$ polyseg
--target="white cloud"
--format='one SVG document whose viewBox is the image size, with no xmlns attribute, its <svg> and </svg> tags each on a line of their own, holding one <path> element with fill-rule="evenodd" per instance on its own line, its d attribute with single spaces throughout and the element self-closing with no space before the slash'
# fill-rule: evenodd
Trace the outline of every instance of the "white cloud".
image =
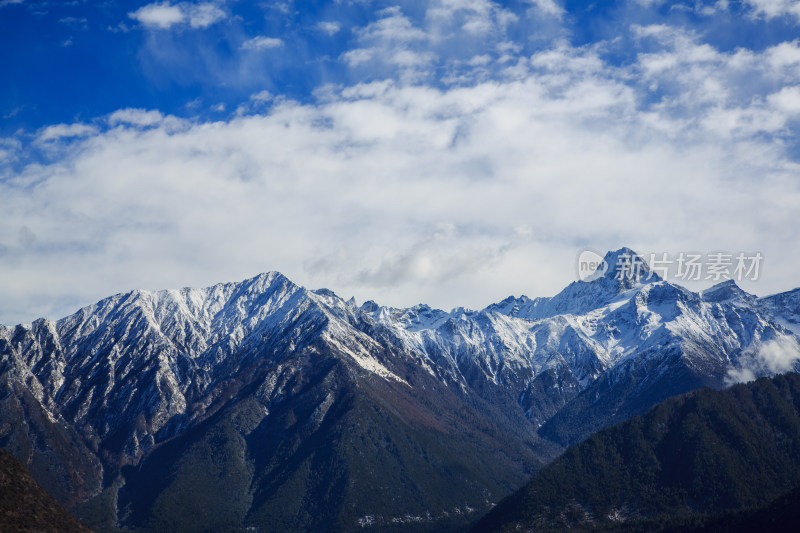
<svg viewBox="0 0 800 533">
<path fill-rule="evenodd" d="M 764 363 L 771 373 L 776 374 L 791 371 L 800 358 L 800 347 L 795 339 L 788 337 L 782 337 L 775 340 L 764 343 L 759 351 L 758 358 Z"/>
<path fill-rule="evenodd" d="M 729 370 L 725 381 L 727 385 L 732 385 L 738 383 L 746 383 L 754 381 L 757 377 L 753 370 L 748 368 L 734 368 Z"/>
<path fill-rule="evenodd" d="M 267 90 L 263 90 L 255 93 L 250 96 L 250 100 L 258 102 L 265 102 L 273 100 L 276 97 Z"/>
<path fill-rule="evenodd" d="M 507 25 L 518 20 L 518 16 L 508 10 L 502 8 L 496 3 L 485 0 L 441 0 L 437 2 L 433 2 L 427 11 L 426 18 L 429 23 L 428 31 L 437 39 L 449 36 L 455 31 L 465 31 L 474 36 L 485 36 L 503 31 Z"/>
<path fill-rule="evenodd" d="M 427 31 L 432 39 L 437 40 L 449 39 L 458 36 L 458 33 L 467 32 L 473 36 L 490 37 L 501 36 L 508 25 L 519 20 L 517 15 L 495 3 L 487 0 L 441 0 L 431 4 L 426 13 L 426 19 L 428 23 Z"/>
<path fill-rule="evenodd" d="M 406 249 L 389 251 L 382 256 L 377 266 L 357 272 L 354 278 L 357 282 L 367 287 L 381 288 L 393 285 L 411 283 L 424 285 L 442 284 L 455 277 L 461 276 L 465 272 L 478 272 L 491 268 L 494 264 L 505 252 L 506 245 L 473 235 L 469 246 L 463 246 L 464 235 L 458 235 L 459 231 L 454 225 L 445 223 L 431 229 L 431 233 Z M 306 268 L 313 271 L 316 266 L 323 274 L 336 262 L 323 260 L 315 263 L 313 262 Z"/>
<path fill-rule="evenodd" d="M 488 0 L 436 0 L 427 4 L 423 17 L 410 17 L 398 6 L 379 11 L 377 19 L 353 31 L 357 39 L 357 47 L 342 54 L 341 59 L 351 67 L 370 68 L 373 75 L 393 77 L 407 83 L 417 83 L 437 76 L 437 67 L 443 68 L 448 74 L 439 77 L 439 81 L 456 84 L 472 83 L 487 78 L 489 72 L 484 69 L 471 69 L 468 59 L 489 53 L 499 64 L 511 60 L 503 49 L 503 45 L 509 42 L 508 31 L 512 24 L 521 24 L 520 16 L 496 3 Z"/>
<path fill-rule="evenodd" d="M 795 0 L 745 0 L 745 2 L 751 6 L 755 15 L 769 19 L 778 17 L 787 16 L 800 18 L 800 3 Z"/>
<path fill-rule="evenodd" d="M 128 108 L 119 110 L 108 116 L 108 121 L 109 125 L 114 126 L 121 124 L 125 124 L 143 127 L 152 126 L 161 122 L 163 118 L 162 113 L 156 110 L 147 110 L 141 109 Z"/>
<path fill-rule="evenodd" d="M 368 49 L 362 48 L 351 50 L 343 54 L 342 58 L 351 66 L 357 66 L 360 64 L 365 63 L 369 61 L 375 56 L 375 51 Z"/>
<path fill-rule="evenodd" d="M 248 102 L 239 105 L 236 111 L 236 116 L 241 116 L 253 113 L 260 110 L 263 110 L 266 105 L 271 102 L 281 101 L 283 99 L 274 95 L 267 90 L 263 90 L 256 93 L 251 94 Z"/>
<path fill-rule="evenodd" d="M 800 86 L 794 86 L 792 87 L 784 87 L 778 92 L 769 96 L 768 98 L 769 102 L 779 110 L 789 115 L 795 115 L 800 113 Z"/>
<path fill-rule="evenodd" d="M 797 40 L 790 42 L 784 42 L 774 46 L 769 49 L 766 55 L 766 59 L 770 68 L 776 73 L 781 74 L 783 78 L 790 79 L 797 79 L 800 74 L 800 47 Z M 744 53 L 742 55 L 748 55 Z"/>
<path fill-rule="evenodd" d="M 332 35 L 340 31 L 341 27 L 340 23 L 333 21 L 320 21 L 316 26 L 319 30 Z"/>
<path fill-rule="evenodd" d="M 410 67 L 426 65 L 434 61 L 435 55 L 431 53 L 419 52 L 415 52 L 408 50 L 399 50 L 389 58 L 390 62 L 402 67 Z"/>
<path fill-rule="evenodd" d="M 183 10 L 178 5 L 171 5 L 167 2 L 155 3 L 144 6 L 135 11 L 128 13 L 129 17 L 134 19 L 148 27 L 163 29 L 167 29 L 176 24 L 182 23 L 186 16 Z"/>
<path fill-rule="evenodd" d="M 743 48 L 730 53 L 723 53 L 698 40 L 698 36 L 672 27 L 660 25 L 633 28 L 639 39 L 653 39 L 657 44 L 655 50 L 640 54 L 636 74 L 641 87 L 661 99 L 655 107 L 674 119 L 670 127 L 677 127 L 676 132 L 685 130 L 686 123 L 695 123 L 702 126 L 700 131 L 713 130 L 722 137 L 739 138 L 765 133 L 774 134 L 786 127 L 794 108 L 796 96 L 794 84 L 800 71 L 800 48 L 797 41 L 780 43 L 757 54 Z M 777 85 L 780 89 L 774 92 Z"/>
<path fill-rule="evenodd" d="M 366 26 L 359 31 L 360 37 L 365 40 L 374 40 L 396 44 L 401 43 L 405 43 L 418 40 L 424 40 L 428 37 L 425 32 L 414 26 L 410 19 L 403 15 L 398 7 L 386 9 L 382 12 L 384 16 Z"/>
<path fill-rule="evenodd" d="M 188 8 L 189 25 L 194 28 L 205 28 L 227 17 L 224 11 L 212 3 L 201 3 L 199 4 L 191 4 Z"/>
<path fill-rule="evenodd" d="M 471 66 L 480 66 L 488 64 L 491 60 L 490 56 L 486 54 L 479 55 L 475 55 L 466 62 Z"/>
<path fill-rule="evenodd" d="M 6 164 L 16 160 L 22 147 L 22 143 L 18 139 L 8 138 L 0 138 L 0 165 Z"/>
<path fill-rule="evenodd" d="M 396 305 L 482 306 L 511 294 L 549 295 L 573 280 L 574 255 L 584 246 L 609 249 L 627 245 L 646 251 L 762 251 L 765 276 L 747 289 L 762 294 L 796 286 L 797 243 L 800 168 L 791 153 L 796 137 L 790 119 L 796 107 L 797 42 L 762 50 L 722 52 L 698 41 L 696 36 L 663 27 L 640 28 L 640 39 L 651 39 L 646 52 L 624 67 L 608 64 L 598 49 L 561 44 L 496 68 L 494 77 L 444 89 L 390 79 L 321 91 L 317 103 L 301 104 L 267 93 L 254 93 L 246 110 L 226 121 L 184 122 L 148 110 L 124 109 L 111 114 L 103 131 L 89 124 L 62 124 L 43 129 L 38 138 L 59 150 L 48 162 L 31 164 L 0 183 L 1 322 L 34 318 L 33 312 L 56 317 L 110 293 L 135 287 L 159 288 L 209 284 L 275 269 L 310 287 L 327 286 L 344 295 Z M 427 48 L 416 48 L 415 29 L 397 20 L 371 32 L 379 41 L 361 41 L 346 59 L 368 61 L 375 57 L 404 63 L 413 72 L 428 68 Z M 483 69 L 495 56 L 468 54 Z M 25 227 L 37 238 L 23 247 L 19 236 Z M 20 150 L 5 142 L 11 157 Z M 406 44 L 384 48 L 385 40 Z M 395 10 L 383 18 L 403 16 Z"/>
<path fill-rule="evenodd" d="M 167 2 L 147 4 L 133 12 L 128 13 L 129 17 L 136 20 L 147 27 L 159 29 L 168 29 L 176 25 L 187 23 L 193 28 L 205 28 L 225 18 L 225 12 L 212 2 L 196 3 L 183 2 L 174 5 Z"/>
<path fill-rule="evenodd" d="M 49 126 L 45 128 L 38 134 L 37 139 L 41 142 L 53 141 L 67 138 L 86 137 L 97 133 L 98 129 L 94 126 L 82 123 L 76 123 L 72 124 L 61 124 Z"/>
<path fill-rule="evenodd" d="M 728 383 L 739 383 L 752 381 L 759 375 L 772 375 L 784 373 L 795 370 L 800 359 L 800 346 L 793 337 L 780 337 L 762 344 L 755 355 L 751 360 L 746 360 L 740 368 L 732 369 L 728 374 Z"/>
<path fill-rule="evenodd" d="M 263 36 L 258 36 L 245 41 L 241 46 L 241 48 L 247 50 L 261 50 L 281 47 L 285 44 L 281 39 Z"/>
<path fill-rule="evenodd" d="M 546 15 L 557 17 L 559 18 L 563 16 L 564 11 L 563 7 L 558 4 L 555 0 L 528 0 L 538 11 Z"/>
</svg>

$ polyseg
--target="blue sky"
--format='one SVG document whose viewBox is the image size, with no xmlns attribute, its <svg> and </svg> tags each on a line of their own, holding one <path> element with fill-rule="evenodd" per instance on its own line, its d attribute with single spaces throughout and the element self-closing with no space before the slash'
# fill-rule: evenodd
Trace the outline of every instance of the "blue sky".
<svg viewBox="0 0 800 533">
<path fill-rule="evenodd" d="M 120 2 L 5 0 L 1 7 L 0 32 L 5 43 L 1 57 L 4 76 L 1 90 L 2 134 L 11 136 L 20 129 L 32 131 L 51 124 L 90 120 L 122 108 L 157 109 L 166 114 L 205 120 L 225 119 L 253 94 L 262 90 L 304 102 L 313 102 L 314 91 L 327 84 L 348 85 L 373 80 L 394 79 L 403 73 L 395 61 L 361 60 L 353 53 L 384 41 L 418 54 L 430 53 L 423 75 L 416 71 L 414 81 L 447 89 L 451 72 L 471 68 L 455 64 L 485 55 L 495 60 L 505 52 L 520 58 L 551 47 L 558 38 L 574 46 L 602 45 L 601 56 L 614 65 L 629 64 L 653 45 L 638 38 L 632 26 L 661 25 L 696 33 L 701 40 L 725 53 L 741 47 L 755 51 L 797 39 L 797 9 L 785 1 L 785 11 L 759 10 L 759 5 L 781 5 L 780 1 L 731 2 L 723 9 L 720 2 L 662 2 L 655 0 L 603 2 L 520 1 L 496 3 L 466 1 L 433 3 L 352 1 L 314 2 Z M 515 48 L 498 50 L 503 42 Z"/>
<path fill-rule="evenodd" d="M 133 288 L 166 288 L 242 279 L 262 271 L 280 270 L 299 283 L 392 305 L 483 306 L 509 294 L 550 295 L 575 278 L 574 261 L 581 248 L 614 249 L 624 245 L 646 252 L 763 252 L 763 277 L 744 287 L 760 295 L 798 287 L 800 188 L 798 132 L 800 105 L 800 4 L 789 0 L 689 1 L 636 0 L 592 2 L 545 0 L 490 2 L 485 0 L 278 2 L 223 1 L 149 2 L 0 0 L 0 323 L 59 317 L 104 296 Z"/>
</svg>

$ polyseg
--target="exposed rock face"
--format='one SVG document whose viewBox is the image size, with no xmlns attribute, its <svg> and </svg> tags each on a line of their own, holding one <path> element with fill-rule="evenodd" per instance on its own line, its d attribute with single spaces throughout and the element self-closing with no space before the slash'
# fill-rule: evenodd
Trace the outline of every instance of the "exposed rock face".
<svg viewBox="0 0 800 533">
<path fill-rule="evenodd" d="M 258 527 L 275 520 L 313 530 L 326 520 L 343 528 L 415 522 L 464 524 L 473 509 L 484 509 L 523 481 L 527 473 L 565 446 L 604 426 L 643 411 L 668 396 L 706 385 L 719 388 L 735 380 L 796 368 L 794 326 L 800 322 L 796 291 L 760 299 L 726 282 L 699 295 L 643 271 L 635 279 L 620 279 L 612 268 L 593 282 L 574 282 L 553 298 L 509 298 L 477 312 L 460 308 L 447 312 L 420 305 L 403 310 L 344 300 L 327 290 L 307 291 L 275 271 L 245 281 L 202 288 L 114 295 L 61 320 L 0 328 L 0 445 L 26 461 L 35 477 L 62 502 L 90 514 L 96 522 L 144 527 L 168 527 L 154 518 L 177 512 L 170 505 L 182 505 L 188 516 L 202 517 L 219 495 L 229 496 L 230 506 L 214 512 L 227 524 Z M 291 507 L 290 496 L 321 503 L 317 513 Z M 192 480 L 211 488 L 201 494 L 180 488 Z M 609 265 L 622 253 L 625 249 L 607 255 Z"/>
</svg>

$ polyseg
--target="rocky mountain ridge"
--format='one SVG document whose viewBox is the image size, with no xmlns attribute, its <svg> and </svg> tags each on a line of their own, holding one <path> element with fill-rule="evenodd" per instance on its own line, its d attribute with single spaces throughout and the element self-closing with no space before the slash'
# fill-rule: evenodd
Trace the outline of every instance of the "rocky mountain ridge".
<svg viewBox="0 0 800 533">
<path fill-rule="evenodd" d="M 0 445 L 22 458 L 48 490 L 72 507 L 122 489 L 136 484 L 131 468 L 142 469 L 162 449 L 216 423 L 231 423 L 243 440 L 235 448 L 243 453 L 242 473 L 250 480 L 236 523 L 258 516 L 252 505 L 260 488 L 253 474 L 254 458 L 263 454 L 245 437 L 273 423 L 273 414 L 287 408 L 285 421 L 297 435 L 311 427 L 323 431 L 329 415 L 341 430 L 355 417 L 361 425 L 368 405 L 382 404 L 380 430 L 391 441 L 424 428 L 424 432 L 464 432 L 470 445 L 464 454 L 488 454 L 483 460 L 505 465 L 506 472 L 465 473 L 473 496 L 459 495 L 463 502 L 493 486 L 484 508 L 524 478 L 524 473 L 595 430 L 641 412 L 666 397 L 702 386 L 722 387 L 737 380 L 796 369 L 798 356 L 796 326 L 800 321 L 798 290 L 763 298 L 748 294 L 728 280 L 699 294 L 665 281 L 645 268 L 630 278 L 613 267 L 595 280 L 574 282 L 552 298 L 511 297 L 477 312 L 461 308 L 446 312 L 423 305 L 402 309 L 344 300 L 326 289 L 311 291 L 298 286 L 276 271 L 202 289 L 138 291 L 113 296 L 57 321 L 41 319 L 29 325 L 0 326 Z M 104 511 L 108 524 L 147 524 L 155 511 L 128 492 L 130 510 L 118 500 Z M 393 508 L 401 517 L 429 511 L 421 496 Z M 306 386 L 311 388 L 303 426 L 294 411 Z M 624 248 L 606 255 L 609 266 L 633 251 Z M 398 434 L 388 430 L 389 419 L 404 429 Z M 431 514 L 459 506 L 453 500 Z M 399 453 L 401 470 L 412 460 Z M 247 423 L 242 423 L 242 405 L 247 405 Z M 279 501 L 282 487 L 273 487 L 273 496 Z M 365 480 L 379 473 L 361 472 Z"/>
</svg>

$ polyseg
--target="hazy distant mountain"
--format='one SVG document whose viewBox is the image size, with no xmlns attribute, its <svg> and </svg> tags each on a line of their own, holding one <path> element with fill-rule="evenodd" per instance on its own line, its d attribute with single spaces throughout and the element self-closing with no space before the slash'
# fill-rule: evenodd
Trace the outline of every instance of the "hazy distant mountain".
<svg viewBox="0 0 800 533">
<path fill-rule="evenodd" d="M 402 309 L 344 300 L 327 290 L 308 291 L 276 272 L 208 288 L 119 294 L 57 321 L 40 319 L 32 324 L 0 328 L 0 446 L 26 459 L 35 477 L 60 500 L 96 525 L 194 531 L 216 527 L 304 530 L 463 526 L 526 480 L 532 472 L 566 446 L 605 426 L 641 412 L 666 397 L 705 385 L 720 388 L 735 380 L 796 368 L 794 326 L 800 322 L 796 291 L 760 299 L 727 282 L 699 294 L 662 280 L 645 269 L 634 278 L 618 277 L 617 258 L 632 251 L 623 248 L 605 257 L 612 268 L 593 282 L 574 282 L 553 298 L 510 297 L 478 312 L 461 308 L 446 312 L 423 305 Z"/>
<path fill-rule="evenodd" d="M 800 375 L 786 374 L 719 391 L 701 389 L 667 400 L 640 416 L 601 431 L 569 449 L 560 457 L 536 474 L 526 486 L 502 502 L 475 526 L 475 531 L 549 531 L 606 529 L 624 531 L 688 530 L 739 531 L 764 511 L 741 512 L 722 518 L 712 518 L 722 513 L 746 510 L 765 505 L 774 512 L 776 527 L 792 515 L 791 504 L 798 496 L 790 494 L 777 501 L 772 501 L 800 485 Z"/>
</svg>

